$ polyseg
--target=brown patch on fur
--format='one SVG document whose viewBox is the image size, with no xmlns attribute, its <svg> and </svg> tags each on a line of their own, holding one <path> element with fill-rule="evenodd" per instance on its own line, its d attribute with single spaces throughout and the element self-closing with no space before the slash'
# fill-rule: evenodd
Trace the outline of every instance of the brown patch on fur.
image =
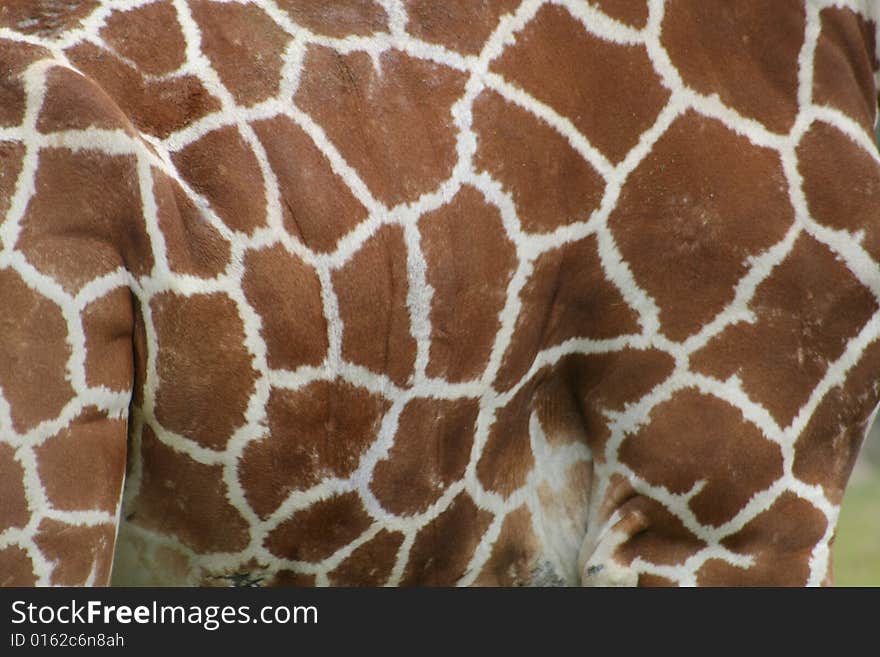
<svg viewBox="0 0 880 657">
<path fill-rule="evenodd" d="M 600 10 L 613 18 L 622 22 L 638 28 L 643 28 L 647 23 L 649 12 L 646 0 L 590 0 L 591 4 L 597 5 Z"/>
<path fill-rule="evenodd" d="M 671 399 L 652 409 L 650 422 L 625 440 L 619 450 L 620 461 L 628 465 L 649 483 L 665 487 L 673 494 L 685 494 L 699 481 L 706 481 L 704 486 L 688 505 L 701 523 L 717 526 L 731 519 L 755 493 L 765 489 L 783 474 L 783 461 L 779 446 L 767 440 L 758 428 L 744 420 L 739 410 L 713 396 L 704 395 L 692 389 L 684 389 L 675 393 Z"/>
<path fill-rule="evenodd" d="M 126 421 L 121 419 L 108 419 L 100 410 L 89 406 L 57 433 L 36 447 L 34 451 L 37 459 L 39 476 L 48 499 L 53 508 L 65 511 L 100 509 L 115 514 L 121 491 L 126 465 Z"/>
<path fill-rule="evenodd" d="M 870 420 L 870 416 L 880 397 L 880 382 L 876 376 L 880 368 L 880 342 L 874 342 L 864 351 L 858 364 L 849 371 L 844 382 L 830 390 L 814 412 L 809 422 L 795 443 L 793 472 L 796 477 L 809 484 L 822 486 L 827 497 L 835 504 L 841 504 L 847 482 L 856 460 Z"/>
<path fill-rule="evenodd" d="M 61 67 L 55 67 L 46 73 L 46 83 L 45 98 L 41 106 L 36 125 L 38 131 L 45 133 L 70 130 L 80 130 L 92 127 L 113 130 L 123 127 L 128 127 L 128 119 L 105 92 L 97 85 L 73 70 Z"/>
<path fill-rule="evenodd" d="M 677 517 L 672 514 L 660 503 L 646 496 L 639 495 L 630 499 L 617 509 L 623 518 L 620 522 L 624 525 L 635 522 L 639 529 L 615 551 L 615 557 L 623 563 L 630 564 L 634 559 L 640 558 L 657 565 L 680 565 L 704 547 L 705 543 L 692 534 Z"/>
<path fill-rule="evenodd" d="M 197 553 L 232 552 L 244 549 L 249 542 L 249 529 L 247 523 L 230 503 L 224 482 L 222 466 L 200 464 L 158 440 L 150 426 L 144 425 L 141 448 L 143 475 L 137 502 L 136 524 L 163 534 L 174 536 Z"/>
<path fill-rule="evenodd" d="M 36 587 L 36 579 L 33 564 L 27 552 L 17 546 L 10 546 L 0 550 L 0 587 Z"/>
<path fill-rule="evenodd" d="M 755 324 L 739 323 L 728 328 L 692 357 L 692 367 L 721 379 L 737 374 L 746 393 L 765 407 L 782 427 L 790 423 L 834 360 L 840 357 L 849 339 L 855 336 L 877 309 L 877 304 L 870 291 L 861 285 L 844 264 L 826 247 L 807 234 L 798 238 L 789 255 L 758 288 L 749 306 L 758 318 Z"/>
<path fill-rule="evenodd" d="M 718 94 L 721 101 L 747 116 L 756 119 L 773 131 L 783 133 L 790 129 L 797 113 L 798 59 L 805 29 L 805 16 L 803 3 L 790 0 L 768 3 L 762 0 L 748 0 L 716 6 L 701 0 L 685 0 L 668 5 L 662 26 L 661 41 L 685 83 L 704 95 Z"/>
<path fill-rule="evenodd" d="M 76 27 L 99 6 L 98 0 L 4 0 L 0 10 L 0 25 L 27 34 L 31 34 L 51 38 Z"/>
<path fill-rule="evenodd" d="M 540 383 L 534 394 L 532 403 L 537 413 L 548 442 L 552 445 L 583 440 L 590 447 L 594 460 L 605 461 L 604 446 L 610 434 L 605 411 L 623 411 L 626 405 L 637 401 L 671 374 L 674 366 L 673 358 L 662 351 L 625 349 L 612 353 L 567 356 L 538 378 Z"/>
<path fill-rule="evenodd" d="M 333 571 L 329 575 L 334 586 L 358 586 L 377 587 L 385 584 L 393 569 L 399 548 L 403 541 L 403 534 L 382 529 L 375 537 L 358 547 Z"/>
<path fill-rule="evenodd" d="M 597 418 L 602 410 L 607 408 L 615 411 L 624 411 L 627 405 L 639 400 L 670 375 L 675 363 L 669 354 L 656 350 L 625 349 L 611 354 L 599 354 L 586 356 L 572 355 L 573 364 L 581 363 L 585 365 L 579 374 L 585 378 L 575 378 L 573 383 L 586 409 L 584 415 L 594 414 Z M 595 440 L 590 445 L 596 455 Z"/>
<path fill-rule="evenodd" d="M 370 488 L 384 508 L 398 516 L 423 512 L 440 497 L 449 486 L 462 478 L 470 458 L 479 404 L 473 399 L 441 400 L 423 398 L 411 400 L 403 410 L 393 445 L 386 458 L 378 462 L 374 471 Z"/>
<path fill-rule="evenodd" d="M 383 416 L 391 404 L 386 400 L 341 380 L 336 382 L 318 381 L 294 391 L 272 388 L 267 406 L 269 436 L 248 444 L 243 453 L 239 468 L 239 476 L 249 504 L 263 518 L 267 517 L 295 490 L 306 490 L 328 476 L 347 478 L 358 467 L 360 458 L 375 440 Z"/>
<path fill-rule="evenodd" d="M 739 553 L 753 555 L 756 564 L 746 570 L 716 559 L 708 560 L 697 573 L 699 586 L 805 586 L 809 576 L 809 563 L 812 550 L 824 534 L 827 522 L 824 515 L 809 503 L 790 492 L 784 492 L 770 508 L 753 519 L 739 532 L 723 540 L 722 544 L 729 549 Z"/>
<path fill-rule="evenodd" d="M 321 295 L 321 284 L 315 271 L 299 258 L 291 254 L 279 245 L 258 251 L 249 251 L 245 257 L 242 287 L 248 301 L 260 316 L 262 321 L 261 333 L 267 347 L 267 361 L 270 367 L 294 370 L 303 365 L 319 365 L 324 359 L 328 346 L 327 328 Z"/>
<path fill-rule="evenodd" d="M 169 73 L 176 70 L 186 62 L 186 43 L 173 5 L 166 0 L 150 4 L 126 11 L 118 11 L 111 14 L 100 32 L 100 37 L 118 53 L 137 64 L 140 69 L 147 74 L 158 75 Z"/>
<path fill-rule="evenodd" d="M 804 136 L 798 146 L 799 170 L 803 177 L 803 187 L 811 216 L 817 221 L 831 228 L 853 232 L 864 231 L 863 246 L 876 260 L 880 260 L 880 166 L 871 155 L 854 143 L 851 139 L 828 124 L 816 121 Z"/>
<path fill-rule="evenodd" d="M 571 375 L 577 376 L 576 372 L 579 368 L 573 366 L 570 356 L 551 368 L 548 374 L 541 374 L 541 381 L 534 391 L 531 405 L 537 414 L 548 444 L 555 446 L 576 443 L 588 444 L 590 437 L 602 432 L 604 425 L 604 418 L 598 416 L 598 427 L 589 427 L 589 419 L 583 409 L 570 379 Z M 599 363 L 598 372 L 602 370 Z"/>
<path fill-rule="evenodd" d="M 335 0 L 331 3 L 319 2 L 312 0 L 276 0 L 279 7 L 288 13 L 294 21 L 317 33 L 333 37 L 344 37 L 350 35 L 366 36 L 387 29 L 387 16 L 381 6 L 371 0 Z"/>
<path fill-rule="evenodd" d="M 244 347 L 244 330 L 235 303 L 222 293 L 200 294 L 184 297 L 162 292 L 152 298 L 151 309 L 158 340 L 157 368 L 159 384 L 156 394 L 156 418 L 167 429 L 181 434 L 210 449 L 223 449 L 234 431 L 245 422 L 244 416 L 256 376 L 251 364 L 251 357 Z M 211 385 L 211 381 L 224 381 L 222 386 Z"/>
<path fill-rule="evenodd" d="M 266 150 L 268 160 L 278 180 L 284 224 L 290 234 L 298 237 L 303 244 L 319 252 L 332 252 L 336 247 L 338 240 L 353 229 L 367 217 L 367 211 L 339 176 L 333 171 L 328 160 L 305 132 L 288 117 L 280 116 L 255 123 L 253 127 Z"/>
<path fill-rule="evenodd" d="M 207 220 L 177 182 L 156 168 L 151 168 L 153 183 L 153 193 L 156 201 L 158 225 L 165 238 L 165 251 L 170 269 L 175 272 L 206 278 L 212 278 L 223 272 L 229 263 L 230 255 L 230 245 L 223 237 Z"/>
<path fill-rule="evenodd" d="M 86 383 L 90 386 L 104 386 L 112 390 L 126 392 L 131 391 L 133 374 L 132 351 L 132 312 L 131 291 L 127 287 L 115 289 L 87 305 L 82 314 L 82 321 L 86 350 L 85 365 Z"/>
<path fill-rule="evenodd" d="M 504 520 L 499 534 L 493 545 L 491 555 L 474 584 L 478 586 L 500 586 L 505 587 L 529 585 L 536 556 L 541 546 L 533 531 L 531 515 L 527 507 L 523 505 L 508 514 Z"/>
<path fill-rule="evenodd" d="M 530 444 L 529 424 L 532 413 L 537 413 L 547 440 L 552 445 L 582 440 L 590 447 L 594 460 L 605 461 L 604 446 L 609 434 L 605 410 L 622 411 L 627 404 L 635 402 L 670 374 L 674 364 L 671 357 L 659 351 L 623 350 L 612 354 L 570 355 L 551 367 L 542 368 L 504 407 L 498 409 L 477 467 L 478 478 L 487 489 L 507 495 L 523 485 L 535 463 Z"/>
<path fill-rule="evenodd" d="M 318 562 L 328 557 L 355 539 L 370 527 L 372 520 L 364 508 L 357 492 L 348 492 L 315 502 L 309 507 L 295 513 L 271 531 L 264 543 L 265 547 L 275 555 L 286 559 L 313 562 Z"/>
<path fill-rule="evenodd" d="M 663 588 L 676 587 L 677 583 L 670 579 L 661 576 L 650 574 L 643 574 L 639 574 L 638 585 L 641 588 Z"/>
<path fill-rule="evenodd" d="M 640 135 L 652 125 L 669 96 L 653 69 L 644 47 L 615 44 L 592 35 L 562 7 L 544 6 L 516 38 L 516 42 L 490 67 L 570 120 L 576 128 L 613 162 L 619 162 L 638 141 Z M 604 62 L 601 66 L 584 65 L 596 61 Z"/>
<path fill-rule="evenodd" d="M 333 273 L 333 283 L 338 299 L 340 316 L 344 324 L 342 340 L 342 355 L 344 359 L 363 366 L 374 372 L 386 375 L 398 385 L 406 384 L 415 366 L 416 343 L 410 332 L 409 310 L 406 301 L 408 289 L 407 250 L 401 226 L 384 226 L 368 239 L 343 267 Z"/>
<path fill-rule="evenodd" d="M 270 585 L 276 587 L 315 587 L 316 576 L 297 572 L 292 570 L 282 570 L 276 574 Z"/>
<path fill-rule="evenodd" d="M 132 156 L 116 156 L 90 151 L 73 152 L 66 149 L 47 148 L 40 152 L 35 184 L 36 192 L 28 204 L 17 247 L 38 270 L 54 278 L 69 292 L 74 293 L 94 278 L 111 272 L 123 266 L 137 276 L 149 275 L 153 265 L 151 246 L 143 218 L 135 160 Z"/>
<path fill-rule="evenodd" d="M 628 179 L 608 222 L 619 248 L 638 284 L 657 301 L 664 333 L 678 341 L 695 332 L 733 300 L 737 281 L 748 272 L 748 259 L 781 240 L 794 219 L 778 152 L 756 147 L 715 120 L 689 112 L 675 121 Z"/>
<path fill-rule="evenodd" d="M 873 71 L 880 67 L 875 48 L 875 25 L 848 8 L 829 7 L 822 10 L 820 14 L 822 27 L 816 47 L 814 61 L 813 94 L 814 102 L 836 107 L 861 124 L 869 134 L 873 132 L 873 125 L 877 110 L 877 102 Z"/>
<path fill-rule="evenodd" d="M 15 450 L 7 444 L 0 442 L 0 501 L 0 533 L 12 527 L 24 527 L 30 519 L 30 513 L 24 487 L 24 470 L 22 466 L 15 458 Z M 0 572 L 5 572 L 1 567 Z"/>
<path fill-rule="evenodd" d="M 0 216 L 5 217 L 11 205 L 17 181 L 21 171 L 25 149 L 23 145 L 18 143 L 0 141 Z M 0 108 L 2 108 L 2 98 L 0 98 Z"/>
<path fill-rule="evenodd" d="M 173 155 L 172 159 L 180 174 L 194 189 L 205 196 L 222 221 L 231 229 L 249 234 L 266 223 L 266 202 L 263 177 L 256 157 L 235 127 L 228 126 L 211 131 Z"/>
<path fill-rule="evenodd" d="M 468 54 L 479 54 L 490 35 L 495 30 L 502 15 L 506 13 L 512 13 L 518 6 L 517 0 L 482 0 L 478 3 L 471 0 L 446 0 L 440 3 L 429 0 L 405 0 L 404 4 L 409 19 L 406 28 L 408 32 L 417 38 Z"/>
<path fill-rule="evenodd" d="M 548 232 L 576 221 L 586 221 L 601 202 L 605 182 L 588 162 L 570 145 L 565 137 L 527 111 L 505 100 L 495 92 L 485 91 L 474 101 L 473 122 L 478 141 L 475 166 L 490 173 L 512 195 L 522 227 L 529 232 Z"/>
<path fill-rule="evenodd" d="M 379 200 L 390 205 L 413 201 L 448 178 L 456 161 L 455 132 L 452 128 L 451 106 L 464 92 L 465 74 L 428 61 L 414 58 L 395 50 L 385 51 L 380 58 L 382 74 L 377 74 L 367 53 L 340 54 L 321 46 L 311 46 L 306 57 L 300 86 L 294 101 L 321 125 L 347 162 L 352 165 Z"/>
<path fill-rule="evenodd" d="M 32 45 L 5 39 L 0 39 L 0 126 L 17 126 L 23 122 L 24 118 L 26 102 L 26 95 L 23 81 L 19 76 L 31 63 L 42 57 L 49 57 L 50 53 L 42 48 Z M 5 7 L 0 6 L 0 23 L 3 19 Z M 0 200 L 4 195 L 0 194 Z"/>
<path fill-rule="evenodd" d="M 507 497 L 524 485 L 535 463 L 531 447 L 529 423 L 532 411 L 530 402 L 537 384 L 537 376 L 528 381 L 507 404 L 497 410 L 486 441 L 477 463 L 476 473 L 480 482 L 486 489 Z"/>
<path fill-rule="evenodd" d="M 520 294 L 522 304 L 512 337 L 494 384 L 496 388 L 507 390 L 525 375 L 538 352 L 573 338 L 605 339 L 638 332 L 637 316 L 625 302 L 618 289 L 606 279 L 598 254 L 596 237 L 590 236 L 573 243 L 570 243 L 543 254 L 535 261 L 533 273 Z"/>
<path fill-rule="evenodd" d="M 45 517 L 38 527 L 34 541 L 48 561 L 54 562 L 50 581 L 52 586 L 84 586 L 93 572 L 96 586 L 106 586 L 109 581 L 115 538 L 115 527 L 111 524 L 103 524 L 92 526 L 78 526 L 51 519 Z"/>
<path fill-rule="evenodd" d="M 452 586 L 465 574 L 465 570 L 476 547 L 492 520 L 492 514 L 477 507 L 468 494 L 461 492 L 451 503 L 447 509 L 420 530 L 416 537 L 402 581 L 401 586 Z"/>
<path fill-rule="evenodd" d="M 194 18 L 202 32 L 201 47 L 224 84 L 239 104 L 251 105 L 277 94 L 281 77 L 282 57 L 286 43 L 292 38 L 278 26 L 260 7 L 253 5 L 223 4 L 201 0 L 190 0 L 190 5 Z"/>
<path fill-rule="evenodd" d="M 505 232 L 497 208 L 486 203 L 481 194 L 470 186 L 464 186 L 450 203 L 433 212 L 426 213 L 419 221 L 422 238 L 421 245 L 428 265 L 426 279 L 434 291 L 430 317 L 432 329 L 430 353 L 427 374 L 453 382 L 464 381 L 481 375 L 487 365 L 496 334 L 500 326 L 499 315 L 505 304 L 507 287 L 516 265 L 516 251 Z"/>
<path fill-rule="evenodd" d="M 81 42 L 64 52 L 76 67 L 93 79 L 116 103 L 124 113 L 139 130 L 164 139 L 173 132 L 190 124 L 209 113 L 220 109 L 220 102 L 210 95 L 196 76 L 188 75 L 165 80 L 145 81 L 141 73 L 108 51 L 90 43 Z"/>
<path fill-rule="evenodd" d="M 5 269 L 0 271 L 0 288 L 3 292 L 3 311 L 0 315 L 0 387 L 9 404 L 13 427 L 17 432 L 24 432 L 44 420 L 55 417 L 75 394 L 66 377 L 66 365 L 71 352 L 67 340 L 67 325 L 59 307 L 29 288 L 16 272 Z"/>
</svg>

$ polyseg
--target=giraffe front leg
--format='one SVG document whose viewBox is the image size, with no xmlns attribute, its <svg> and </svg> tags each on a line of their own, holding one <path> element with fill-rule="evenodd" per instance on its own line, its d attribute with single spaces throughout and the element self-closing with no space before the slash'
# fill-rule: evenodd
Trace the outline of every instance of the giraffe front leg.
<svg viewBox="0 0 880 657">
<path fill-rule="evenodd" d="M 106 585 L 109 581 L 126 459 L 126 416 L 131 363 L 129 343 L 123 337 L 130 312 L 127 289 L 120 288 L 75 310 L 61 300 L 51 300 L 26 285 L 19 271 L 0 271 L 0 299 L 11 315 L 0 323 L 0 586 L 85 585 Z M 121 390 L 111 390 L 115 377 Z"/>
<path fill-rule="evenodd" d="M 127 422 L 133 375 L 133 316 L 128 265 L 148 271 L 150 261 L 139 190 L 145 180 L 144 148 L 130 136 L 133 132 L 103 91 L 79 74 L 52 60 L 49 52 L 15 44 L 3 53 L 17 65 L 0 67 L 0 84 L 23 89 L 24 106 L 14 136 L 0 147 L 0 529 L 0 586 L 104 585 L 109 582 L 126 461 Z M 77 142 L 69 127 L 96 124 L 106 129 L 103 137 Z M 71 145 L 53 134 L 60 131 L 82 147 Z"/>
</svg>

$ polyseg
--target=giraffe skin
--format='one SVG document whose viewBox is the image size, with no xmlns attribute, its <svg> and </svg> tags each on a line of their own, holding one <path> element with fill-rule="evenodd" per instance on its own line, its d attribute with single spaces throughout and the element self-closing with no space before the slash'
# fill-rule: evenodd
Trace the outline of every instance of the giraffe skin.
<svg viewBox="0 0 880 657">
<path fill-rule="evenodd" d="M 877 107 L 877 1 L 534 0 L 259 0 L 7 0 L 0 10 L 0 585 L 538 585 L 814 585 L 831 583 L 830 551 L 845 483 L 880 396 L 880 158 L 872 139 Z"/>
</svg>

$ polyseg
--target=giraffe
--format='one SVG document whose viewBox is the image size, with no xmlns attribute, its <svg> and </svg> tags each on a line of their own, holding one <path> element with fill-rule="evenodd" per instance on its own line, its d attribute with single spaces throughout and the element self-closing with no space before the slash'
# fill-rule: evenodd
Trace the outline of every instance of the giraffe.
<svg viewBox="0 0 880 657">
<path fill-rule="evenodd" d="M 878 2 L 853 0 L 706 3 L 702 0 L 6 0 L 0 11 L 0 584 L 25 586 L 130 584 L 220 586 L 291 585 L 815 585 L 831 583 L 830 555 L 839 506 L 858 447 L 880 399 L 880 157 L 871 137 L 877 113 Z"/>
</svg>

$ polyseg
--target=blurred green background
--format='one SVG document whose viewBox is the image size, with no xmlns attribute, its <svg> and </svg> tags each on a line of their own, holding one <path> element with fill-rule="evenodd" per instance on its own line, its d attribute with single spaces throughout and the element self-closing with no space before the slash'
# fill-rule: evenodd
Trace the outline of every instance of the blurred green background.
<svg viewBox="0 0 880 657">
<path fill-rule="evenodd" d="M 835 584 L 839 586 L 880 586 L 880 424 L 876 423 L 867 437 L 866 442 L 855 468 L 842 504 L 838 526 L 838 533 L 833 552 Z"/>
</svg>

